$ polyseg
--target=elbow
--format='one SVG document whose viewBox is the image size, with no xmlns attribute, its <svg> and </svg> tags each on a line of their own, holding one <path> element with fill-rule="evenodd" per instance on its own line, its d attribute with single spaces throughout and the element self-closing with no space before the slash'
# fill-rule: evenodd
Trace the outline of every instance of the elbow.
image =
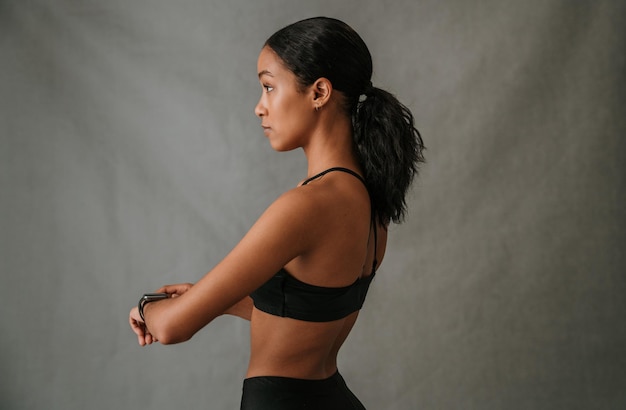
<svg viewBox="0 0 626 410">
<path fill-rule="evenodd" d="M 164 345 L 176 344 L 188 341 L 194 336 L 194 334 L 207 324 L 213 320 L 197 322 L 193 317 L 188 317 L 183 319 L 177 315 L 172 314 L 168 314 L 161 317 L 161 319 L 158 323 L 153 334 L 159 342 Z"/>
<path fill-rule="evenodd" d="M 176 344 L 181 343 L 187 341 L 192 337 L 190 336 L 183 336 L 176 334 L 172 334 L 166 333 L 162 336 L 158 337 L 158 339 L 157 339 L 161 344 L 166 345 Z"/>
<path fill-rule="evenodd" d="M 161 323 L 155 331 L 154 335 L 160 344 L 167 345 L 181 343 L 187 341 L 192 337 L 194 333 L 189 331 L 183 327 L 179 324 L 173 323 Z"/>
<path fill-rule="evenodd" d="M 192 338 L 195 333 L 211 321 L 197 315 L 188 315 L 184 310 L 176 309 L 171 305 L 166 304 L 167 302 L 171 303 L 177 299 L 169 299 L 152 304 L 147 315 L 147 323 L 149 331 L 160 344 L 167 345 L 181 343 L 187 341 Z"/>
</svg>

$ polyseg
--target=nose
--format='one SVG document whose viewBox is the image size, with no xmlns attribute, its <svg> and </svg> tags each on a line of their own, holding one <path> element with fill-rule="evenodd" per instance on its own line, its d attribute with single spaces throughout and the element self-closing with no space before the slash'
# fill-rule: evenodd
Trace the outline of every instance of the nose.
<svg viewBox="0 0 626 410">
<path fill-rule="evenodd" d="M 261 97 L 255 107 L 255 115 L 261 118 L 266 115 L 266 109 L 262 102 L 263 98 Z"/>
</svg>

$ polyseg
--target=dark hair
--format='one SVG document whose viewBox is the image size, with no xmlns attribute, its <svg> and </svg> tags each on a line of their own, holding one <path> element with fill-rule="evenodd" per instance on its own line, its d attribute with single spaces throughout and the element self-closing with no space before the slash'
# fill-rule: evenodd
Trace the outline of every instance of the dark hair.
<svg viewBox="0 0 626 410">
<path fill-rule="evenodd" d="M 388 92 L 372 86 L 372 59 L 366 44 L 352 28 L 340 20 L 324 17 L 317 17 L 300 21 L 281 29 L 270 37 L 265 44 L 275 52 L 289 70 L 294 73 L 302 87 L 310 85 L 323 76 L 332 83 L 333 89 L 343 94 L 345 111 L 351 116 L 354 130 L 354 144 L 372 200 L 372 206 L 377 219 L 384 224 L 402 222 L 406 212 L 406 193 L 424 158 L 422 153 L 424 146 L 420 135 L 414 125 L 414 120 L 410 110 Z"/>
</svg>

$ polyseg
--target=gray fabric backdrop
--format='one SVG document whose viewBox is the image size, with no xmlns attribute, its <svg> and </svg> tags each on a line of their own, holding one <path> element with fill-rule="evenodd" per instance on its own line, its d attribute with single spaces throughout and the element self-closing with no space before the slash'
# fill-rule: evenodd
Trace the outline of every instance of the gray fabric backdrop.
<svg viewBox="0 0 626 410">
<path fill-rule="evenodd" d="M 224 256 L 274 198 L 305 175 L 303 153 L 275 154 L 267 144 L 252 110 L 261 92 L 256 77 L 256 58 L 264 40 L 277 29 L 304 16 L 327 15 L 344 19 L 359 31 L 371 48 L 375 64 L 374 84 L 392 91 L 414 111 L 428 148 L 428 163 L 410 196 L 410 214 L 406 224 L 392 227 L 388 255 L 359 321 L 342 353 L 340 367 L 353 390 L 370 409 L 616 409 L 626 407 L 626 271 L 625 84 L 625 1 L 310 1 L 264 0 L 56 1 L 0 0 L 0 409 L 237 409 L 248 349 L 247 322 L 221 317 L 184 345 L 139 347 L 126 322 L 128 311 L 142 293 L 166 283 L 196 280 Z"/>
</svg>

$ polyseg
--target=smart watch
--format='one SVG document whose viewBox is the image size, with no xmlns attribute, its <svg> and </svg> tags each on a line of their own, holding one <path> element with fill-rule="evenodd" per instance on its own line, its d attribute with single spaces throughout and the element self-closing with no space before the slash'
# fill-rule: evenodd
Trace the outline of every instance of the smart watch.
<svg viewBox="0 0 626 410">
<path fill-rule="evenodd" d="M 169 294 L 165 293 L 145 293 L 140 299 L 138 303 L 138 309 L 141 319 L 145 322 L 143 309 L 146 304 L 155 301 L 169 298 Z"/>
</svg>

